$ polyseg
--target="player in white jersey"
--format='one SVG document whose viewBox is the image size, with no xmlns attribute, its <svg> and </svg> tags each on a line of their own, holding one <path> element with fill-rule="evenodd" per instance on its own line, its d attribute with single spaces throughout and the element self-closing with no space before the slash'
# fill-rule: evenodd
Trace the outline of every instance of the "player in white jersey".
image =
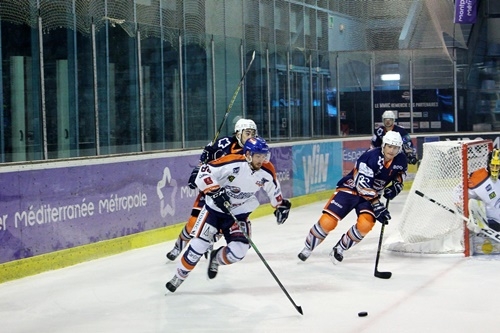
<svg viewBox="0 0 500 333">
<path fill-rule="evenodd" d="M 196 182 L 197 187 L 206 194 L 206 203 L 199 215 L 193 230 L 194 236 L 178 264 L 174 277 L 165 286 L 170 292 L 174 292 L 187 277 L 210 246 L 215 234 L 221 230 L 228 245 L 211 252 L 208 273 L 210 280 L 216 277 L 219 265 L 228 265 L 241 261 L 245 256 L 249 248 L 249 242 L 245 234 L 251 236 L 251 225 L 248 217 L 260 204 L 255 194 L 260 190 L 264 190 L 269 198 L 271 205 L 276 208 L 274 213 L 278 224 L 284 223 L 288 217 L 291 204 L 288 200 L 282 198 L 281 188 L 273 165 L 269 160 L 269 147 L 264 139 L 258 137 L 247 140 L 243 148 L 243 155 L 237 154 L 230 154 L 201 166 Z M 229 211 L 238 219 L 237 224 L 229 213 Z"/>
<path fill-rule="evenodd" d="M 236 122 L 233 136 L 223 137 L 205 147 L 199 159 L 199 164 L 193 170 L 189 179 L 188 184 L 191 189 L 197 189 L 195 182 L 201 165 L 214 160 L 228 154 L 243 154 L 243 147 L 248 138 L 257 136 L 257 126 L 253 120 L 241 118 Z M 205 203 L 205 193 L 199 191 L 192 208 L 191 214 L 186 224 L 179 234 L 174 246 L 165 256 L 172 261 L 176 259 L 192 238 L 191 231 L 194 226 L 200 212 Z"/>
<path fill-rule="evenodd" d="M 495 231 L 500 231 L 500 183 L 498 179 L 500 171 L 500 149 L 492 149 L 494 150 L 488 154 L 488 167 L 473 172 L 469 178 L 468 185 L 469 189 L 468 190 L 469 199 L 474 199 L 482 201 L 485 207 L 488 226 Z"/>
</svg>

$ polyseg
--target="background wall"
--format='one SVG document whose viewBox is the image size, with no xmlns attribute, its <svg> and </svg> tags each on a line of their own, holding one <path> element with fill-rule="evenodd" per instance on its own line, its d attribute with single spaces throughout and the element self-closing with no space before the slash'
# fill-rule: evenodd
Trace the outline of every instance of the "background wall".
<svg viewBox="0 0 500 333">
<path fill-rule="evenodd" d="M 52 162 L 5 166 L 0 168 L 0 195 L 2 202 L 0 212 L 0 282 L 116 253 L 173 239 L 187 219 L 197 192 L 187 186 L 188 177 L 192 168 L 197 164 L 199 152 L 151 154 Z M 281 183 L 284 196 L 291 199 L 295 206 L 327 198 L 341 176 L 351 170 L 356 160 L 369 146 L 369 137 L 361 137 L 275 145 L 271 148 L 271 160 L 274 164 Z M 469 135 L 442 135 L 430 137 L 423 136 L 414 138 L 420 151 L 424 141 L 475 139 Z M 259 198 L 264 205 L 251 216 L 267 214 L 273 211 L 266 197 L 260 193 Z M 494 141 L 495 147 L 499 147 L 500 139 L 498 134 L 484 134 L 476 136 Z M 412 180 L 416 171 L 416 166 L 410 166 L 406 183 Z M 406 184 L 407 190 L 412 184 Z"/>
</svg>

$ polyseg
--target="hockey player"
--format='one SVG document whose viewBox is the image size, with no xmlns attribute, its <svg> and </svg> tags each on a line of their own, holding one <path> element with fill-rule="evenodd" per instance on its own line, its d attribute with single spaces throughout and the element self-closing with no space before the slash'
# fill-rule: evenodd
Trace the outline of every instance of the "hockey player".
<svg viewBox="0 0 500 333">
<path fill-rule="evenodd" d="M 468 191 L 469 199 L 474 199 L 482 201 L 485 207 L 487 223 L 490 228 L 496 231 L 500 231 L 500 183 L 498 179 L 500 172 L 500 149 L 493 149 L 493 151 L 488 154 L 487 168 L 479 169 L 471 174 L 468 181 Z"/>
<path fill-rule="evenodd" d="M 298 255 L 300 260 L 305 261 L 316 247 L 320 244 L 345 216 L 354 209 L 357 215 L 357 222 L 344 234 L 333 248 L 330 254 L 330 258 L 333 263 L 341 262 L 343 258 L 343 252 L 360 242 L 373 227 L 376 220 L 382 223 L 387 224 L 391 217 L 389 212 L 380 200 L 381 193 L 388 200 L 395 198 L 403 189 L 403 183 L 407 168 L 407 158 L 400 153 L 403 143 L 401 136 L 398 132 L 388 131 L 383 138 L 382 147 L 369 150 L 362 154 L 356 162 L 355 166 L 351 172 L 339 180 L 335 191 L 323 209 L 319 221 L 312 226 L 305 241 L 305 247 Z"/>
<path fill-rule="evenodd" d="M 406 129 L 401 126 L 395 124 L 396 115 L 394 111 L 388 110 L 382 114 L 383 125 L 374 130 L 374 134 L 371 140 L 371 148 L 381 147 L 382 143 L 382 139 L 388 131 L 393 131 L 397 132 L 401 135 L 403 142 L 403 151 L 406 155 L 408 159 L 408 164 L 417 164 L 418 161 L 416 155 L 416 151 L 412 144 L 411 138 Z"/>
<path fill-rule="evenodd" d="M 257 127 L 254 120 L 241 118 L 236 122 L 233 136 L 228 136 L 218 139 L 215 143 L 207 145 L 204 149 L 200 157 L 200 162 L 193 170 L 189 179 L 188 184 L 191 189 L 197 189 L 195 181 L 201 164 L 209 162 L 228 154 L 243 154 L 243 146 L 248 139 L 257 136 Z M 178 237 L 173 249 L 166 254 L 167 258 L 172 261 L 176 259 L 192 238 L 191 231 L 199 214 L 205 203 L 205 195 L 201 190 L 197 196 L 193 205 L 190 217 Z"/>
<path fill-rule="evenodd" d="M 282 198 L 281 188 L 273 165 L 269 160 L 269 147 L 264 139 L 258 137 L 247 140 L 243 148 L 244 155 L 230 154 L 201 166 L 196 182 L 197 187 L 206 194 L 206 203 L 199 214 L 194 231 L 195 235 L 178 264 L 174 277 L 165 286 L 170 292 L 174 292 L 189 275 L 209 247 L 214 236 L 221 230 L 227 244 L 210 253 L 208 276 L 211 280 L 216 277 L 219 265 L 228 265 L 241 261 L 245 256 L 249 248 L 249 242 L 246 236 L 251 234 L 251 225 L 248 217 L 260 204 L 255 194 L 262 188 L 270 199 L 271 206 L 276 207 L 274 214 L 278 224 L 283 224 L 288 217 L 291 205 L 289 201 Z M 238 222 L 234 220 L 229 211 L 237 218 Z"/>
</svg>

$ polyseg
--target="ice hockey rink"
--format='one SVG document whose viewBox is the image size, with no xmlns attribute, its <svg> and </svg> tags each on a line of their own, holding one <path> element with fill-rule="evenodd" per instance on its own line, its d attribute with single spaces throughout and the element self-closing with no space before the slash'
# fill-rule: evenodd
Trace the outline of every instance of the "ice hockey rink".
<svg viewBox="0 0 500 333">
<path fill-rule="evenodd" d="M 297 258 L 309 229 L 319 216 L 325 202 L 321 201 L 305 206 L 293 207 L 288 221 L 279 227 L 271 215 L 253 220 L 253 241 L 294 301 L 304 311 L 302 316 L 286 296 L 252 248 L 243 261 L 231 266 L 222 266 L 216 279 L 208 280 L 206 273 L 208 261 L 203 258 L 187 280 L 175 293 L 168 293 L 164 285 L 174 274 L 176 263 L 167 261 L 164 254 L 174 245 L 172 241 L 0 284 L 0 331 L 7 333 L 30 332 L 73 333 L 128 332 L 383 332 L 495 332 L 500 324 L 498 313 L 498 284 L 500 273 L 500 259 L 496 256 L 478 256 L 467 258 L 459 256 L 404 256 L 382 251 L 378 271 L 392 271 L 392 278 L 385 280 L 374 277 L 374 267 L 381 224 L 377 223 L 373 230 L 362 242 L 345 253 L 344 262 L 333 266 L 328 257 L 329 250 L 356 219 L 353 213 L 343 220 L 305 263 Z M 384 239 L 394 234 L 406 196 L 405 192 L 389 204 L 392 219 L 385 229 Z M 360 311 L 369 312 L 367 317 L 357 317 Z"/>
</svg>

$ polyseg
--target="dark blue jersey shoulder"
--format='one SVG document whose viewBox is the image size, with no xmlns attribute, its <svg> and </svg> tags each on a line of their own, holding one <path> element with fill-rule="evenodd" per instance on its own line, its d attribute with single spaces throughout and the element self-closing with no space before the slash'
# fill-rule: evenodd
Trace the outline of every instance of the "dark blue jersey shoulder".
<svg viewBox="0 0 500 333">
<path fill-rule="evenodd" d="M 206 146 L 203 152 L 200 157 L 200 161 L 204 162 L 207 161 L 212 161 L 226 155 L 231 154 L 242 154 L 243 151 L 238 142 L 236 136 L 227 136 L 218 139 L 215 143 Z"/>
</svg>

